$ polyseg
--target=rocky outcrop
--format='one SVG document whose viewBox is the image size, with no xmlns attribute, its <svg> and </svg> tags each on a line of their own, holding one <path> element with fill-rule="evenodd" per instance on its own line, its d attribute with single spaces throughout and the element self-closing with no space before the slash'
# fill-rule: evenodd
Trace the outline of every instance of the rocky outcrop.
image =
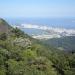
<svg viewBox="0 0 75 75">
<path fill-rule="evenodd" d="M 27 47 L 31 45 L 31 41 L 29 39 L 20 37 L 21 38 L 16 38 L 13 42 L 14 45 L 17 45 L 23 47 Z"/>
</svg>

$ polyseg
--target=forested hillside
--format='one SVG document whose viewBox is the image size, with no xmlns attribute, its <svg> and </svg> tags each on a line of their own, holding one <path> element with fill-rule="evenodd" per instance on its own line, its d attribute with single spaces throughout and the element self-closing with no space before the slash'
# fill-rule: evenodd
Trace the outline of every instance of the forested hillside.
<svg viewBox="0 0 75 75">
<path fill-rule="evenodd" d="M 1 31 L 0 36 L 0 75 L 75 75 L 75 53 L 66 53 L 57 49 L 53 47 L 49 47 L 44 45 L 40 42 L 39 41 L 32 38 L 19 29 L 17 28 L 13 28 L 6 24 L 8 23 L 6 22 L 2 19 L 0 19 L 0 26 L 3 26 L 3 27 L 2 28 L 6 28 L 9 30 L 1 30 L 1 28 L 0 29 Z M 4 26 L 2 25 L 6 25 Z"/>
<path fill-rule="evenodd" d="M 67 37 L 55 38 L 42 41 L 43 43 L 49 45 L 54 46 L 60 49 L 67 51 L 74 51 L 75 53 L 75 36 L 65 36 Z"/>
</svg>

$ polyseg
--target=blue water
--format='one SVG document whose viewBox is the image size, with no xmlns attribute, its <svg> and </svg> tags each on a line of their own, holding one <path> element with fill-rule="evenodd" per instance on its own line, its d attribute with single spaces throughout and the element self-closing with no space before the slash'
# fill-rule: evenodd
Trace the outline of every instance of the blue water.
<svg viewBox="0 0 75 75">
<path fill-rule="evenodd" d="M 10 24 L 14 25 L 16 25 L 14 24 L 19 25 L 24 23 L 33 24 L 43 25 L 55 27 L 60 27 L 64 28 L 75 29 L 75 18 L 8 18 L 6 19 Z"/>
<path fill-rule="evenodd" d="M 49 34 L 49 33 L 43 30 L 35 29 L 22 29 L 24 32 L 30 35 L 34 34 L 35 35 L 47 34 Z"/>
</svg>

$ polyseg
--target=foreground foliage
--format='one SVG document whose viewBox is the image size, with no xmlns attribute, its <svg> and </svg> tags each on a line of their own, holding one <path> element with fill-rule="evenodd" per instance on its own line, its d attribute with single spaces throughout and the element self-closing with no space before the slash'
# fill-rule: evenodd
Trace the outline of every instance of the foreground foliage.
<svg viewBox="0 0 75 75">
<path fill-rule="evenodd" d="M 26 35 L 20 30 L 16 28 L 16 29 L 11 30 L 9 35 L 7 35 L 4 33 L 0 35 L 0 75 L 75 75 L 75 53 L 66 53 L 62 51 L 58 51 L 57 49 L 50 47 L 51 48 L 47 48 L 47 46 L 45 46 L 34 41 L 33 39 Z"/>
</svg>

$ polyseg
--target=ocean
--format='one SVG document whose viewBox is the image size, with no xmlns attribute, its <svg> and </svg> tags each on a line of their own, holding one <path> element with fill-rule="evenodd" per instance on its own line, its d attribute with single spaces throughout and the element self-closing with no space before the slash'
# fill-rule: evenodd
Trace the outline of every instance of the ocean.
<svg viewBox="0 0 75 75">
<path fill-rule="evenodd" d="M 9 24 L 14 25 L 28 24 L 42 25 L 44 25 L 52 27 L 57 27 L 62 28 L 75 29 L 75 18 L 6 18 L 6 20 L 7 20 Z"/>
</svg>

